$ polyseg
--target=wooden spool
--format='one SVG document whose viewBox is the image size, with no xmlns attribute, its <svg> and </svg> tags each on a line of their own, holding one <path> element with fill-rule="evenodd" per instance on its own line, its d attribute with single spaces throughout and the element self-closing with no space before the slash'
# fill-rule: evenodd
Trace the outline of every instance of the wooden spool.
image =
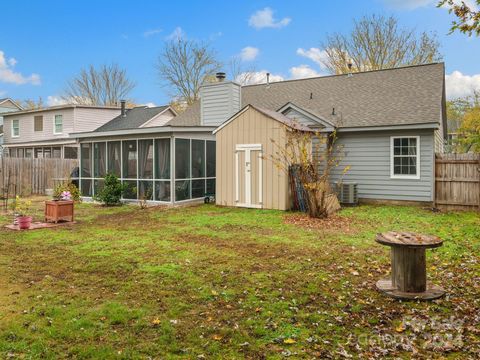
<svg viewBox="0 0 480 360">
<path fill-rule="evenodd" d="M 443 242 L 439 237 L 405 232 L 399 232 L 392 231 L 376 235 L 376 242 L 391 247 L 391 278 L 387 279 L 379 280 L 376 285 L 379 290 L 394 298 L 405 299 L 419 299 L 428 300 L 437 298 L 443 296 L 445 292 L 441 287 L 428 283 L 426 273 L 426 261 L 425 250 L 428 248 L 435 248 L 441 246 Z"/>
</svg>

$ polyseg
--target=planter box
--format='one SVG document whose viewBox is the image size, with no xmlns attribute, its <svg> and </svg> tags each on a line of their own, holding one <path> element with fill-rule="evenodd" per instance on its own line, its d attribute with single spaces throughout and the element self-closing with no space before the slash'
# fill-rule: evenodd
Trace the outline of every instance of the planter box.
<svg viewBox="0 0 480 360">
<path fill-rule="evenodd" d="M 45 201 L 45 221 L 47 222 L 51 221 L 56 223 L 60 221 L 69 221 L 74 222 L 74 201 L 68 201 L 62 200 L 54 201 L 56 200 Z"/>
</svg>

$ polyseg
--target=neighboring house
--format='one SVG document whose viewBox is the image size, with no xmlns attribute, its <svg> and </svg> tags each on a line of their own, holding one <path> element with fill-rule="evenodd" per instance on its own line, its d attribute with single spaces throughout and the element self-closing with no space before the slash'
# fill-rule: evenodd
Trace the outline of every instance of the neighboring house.
<svg viewBox="0 0 480 360">
<path fill-rule="evenodd" d="M 3 98 L 1 99 L 0 100 L 0 155 L 2 154 L 3 150 L 3 118 L 2 114 L 15 111 L 22 110 L 22 107 L 16 103 L 16 102 L 9 98 Z"/>
<path fill-rule="evenodd" d="M 76 105 L 63 105 L 39 109 L 18 111 L 4 115 L 4 146 L 5 156 L 27 158 L 67 158 L 74 159 L 78 158 L 78 142 L 69 135 L 74 132 L 92 131 L 118 115 L 122 111 L 117 107 L 111 107 Z"/>
<path fill-rule="evenodd" d="M 74 134 L 80 143 L 80 190 L 84 198 L 95 196 L 103 187 L 105 174 L 110 173 L 116 174 L 127 188 L 122 197 L 125 201 L 144 200 L 170 204 L 205 198 L 205 193 L 215 193 L 215 157 L 214 126 L 175 126 L 171 124 L 176 114 L 173 109 L 167 106 L 152 108 L 135 108 L 127 111 L 94 131 Z"/>
<path fill-rule="evenodd" d="M 268 158 L 272 151 L 270 141 L 278 136 L 281 121 L 272 121 L 276 116 L 287 117 L 324 133 L 336 130 L 343 155 L 340 165 L 333 173 L 331 179 L 332 183 L 346 181 L 357 183 L 360 200 L 390 200 L 432 202 L 434 197 L 434 173 L 435 152 L 442 152 L 446 134 L 446 123 L 444 69 L 443 62 L 425 65 L 341 75 L 337 75 L 246 86 L 227 81 L 204 85 L 201 90 L 201 100 L 191 106 L 183 113 L 168 123 L 172 126 L 221 126 L 216 132 L 217 139 L 216 176 L 217 181 L 216 202 L 220 205 L 286 209 L 291 201 L 283 198 L 288 192 L 288 187 Z M 260 165 L 251 161 L 251 151 L 255 154 L 262 151 L 264 160 Z M 351 167 L 344 176 L 341 172 L 347 165 Z M 252 184 L 258 184 L 258 189 L 252 191 Z M 265 200 L 258 193 L 266 196 Z"/>
</svg>

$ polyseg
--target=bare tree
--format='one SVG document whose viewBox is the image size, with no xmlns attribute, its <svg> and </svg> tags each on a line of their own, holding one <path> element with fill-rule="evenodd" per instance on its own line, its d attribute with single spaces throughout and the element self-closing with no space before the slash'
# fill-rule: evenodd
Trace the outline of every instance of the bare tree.
<svg viewBox="0 0 480 360">
<path fill-rule="evenodd" d="M 38 97 L 38 99 L 36 100 L 32 99 L 16 100 L 17 103 L 25 110 L 31 110 L 44 108 L 45 106 L 44 102 L 42 97 Z"/>
<path fill-rule="evenodd" d="M 338 167 L 340 166 L 344 155 L 342 146 L 336 143 L 337 138 L 336 131 L 328 134 L 324 134 L 316 131 L 304 131 L 299 123 L 294 121 L 292 128 L 285 125 L 286 131 L 286 138 L 277 143 L 274 139 L 270 139 L 275 147 L 275 152 L 270 158 L 276 166 L 288 175 L 293 169 L 303 189 L 307 203 L 307 210 L 310 217 L 315 218 L 323 218 L 327 217 L 340 208 L 338 200 L 334 190 L 330 186 L 330 177 L 333 171 L 339 171 Z M 349 170 L 350 166 L 343 166 L 342 172 L 342 176 Z"/>
<path fill-rule="evenodd" d="M 453 12 L 457 19 L 452 22 L 450 34 L 457 30 L 470 36 L 471 36 L 473 32 L 476 36 L 480 36 L 480 11 L 475 10 L 474 6 L 470 6 L 466 5 L 465 0 L 460 2 L 452 0 L 440 0 L 437 6 L 440 7 L 447 5 L 449 8 L 449 13 Z M 476 0 L 477 8 L 480 7 L 480 0 Z"/>
<path fill-rule="evenodd" d="M 340 74 L 342 73 L 384 69 L 408 65 L 416 65 L 438 61 L 442 58 L 439 52 L 439 43 L 436 36 L 425 32 L 417 33 L 414 29 L 400 28 L 397 19 L 392 16 L 388 17 L 376 15 L 363 16 L 360 20 L 355 20 L 352 31 L 347 35 L 336 33 L 327 36 L 327 39 L 323 45 L 326 53 L 326 58 L 323 62 L 331 73 Z M 347 65 L 351 62 L 352 66 L 350 71 Z"/>
<path fill-rule="evenodd" d="M 216 60 L 216 54 L 214 50 L 210 48 L 208 44 L 179 37 L 167 42 L 157 61 L 156 66 L 157 71 L 162 83 L 166 86 L 172 87 L 173 91 L 170 95 L 178 102 L 185 102 L 189 105 L 199 99 L 199 91 L 202 84 L 207 81 L 212 81 L 216 72 L 221 68 L 221 63 Z"/>
<path fill-rule="evenodd" d="M 256 72 L 256 67 L 254 63 L 248 66 L 244 66 L 240 57 L 239 56 L 235 56 L 230 59 L 229 65 L 229 72 L 232 79 L 233 80 L 242 85 L 249 85 Z"/>
<path fill-rule="evenodd" d="M 95 105 L 114 106 L 118 104 L 120 99 L 130 100 L 128 96 L 135 86 L 134 82 L 130 80 L 127 76 L 126 70 L 121 68 L 115 63 L 110 65 L 101 65 L 98 69 L 91 65 L 87 69 L 82 69 L 78 75 L 69 81 L 62 97 L 66 102 L 87 105 Z"/>
</svg>

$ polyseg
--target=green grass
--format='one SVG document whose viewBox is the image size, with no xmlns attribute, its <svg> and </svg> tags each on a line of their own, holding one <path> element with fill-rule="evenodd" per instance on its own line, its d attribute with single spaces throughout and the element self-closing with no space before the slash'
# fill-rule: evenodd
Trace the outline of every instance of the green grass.
<svg viewBox="0 0 480 360">
<path fill-rule="evenodd" d="M 134 206 L 106 208 L 90 204 L 81 204 L 76 206 L 78 224 L 48 229 L 23 232 L 0 230 L 0 358 L 52 359 L 65 358 L 91 359 L 196 358 L 201 355 L 208 359 L 341 357 L 347 354 L 367 358 L 411 358 L 414 352 L 420 357 L 473 358 L 479 355 L 480 265 L 480 215 L 476 213 L 436 213 L 416 207 L 388 206 L 363 206 L 345 209 L 329 221 L 310 221 L 300 214 L 216 207 L 212 205 L 173 209 L 157 208 L 142 210 Z M 389 250 L 373 241 L 377 232 L 396 229 L 436 234 L 444 239 L 444 246 L 428 252 L 429 277 L 446 288 L 448 297 L 431 302 L 401 302 L 386 298 L 375 290 L 375 282 L 389 273 Z M 443 341 L 432 343 L 428 338 L 432 334 L 444 339 L 451 335 L 462 342 Z M 36 202 L 35 216 L 41 217 L 41 202 Z M 4 214 L 0 219 L 4 225 L 12 219 Z"/>
</svg>

